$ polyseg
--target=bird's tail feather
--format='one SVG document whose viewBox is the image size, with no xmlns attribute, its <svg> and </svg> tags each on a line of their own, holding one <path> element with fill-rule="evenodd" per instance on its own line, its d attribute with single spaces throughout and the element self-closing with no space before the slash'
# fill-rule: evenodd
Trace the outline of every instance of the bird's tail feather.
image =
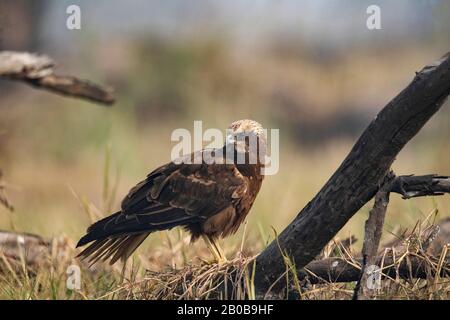
<svg viewBox="0 0 450 320">
<path fill-rule="evenodd" d="M 77 256 L 88 261 L 91 266 L 99 261 L 107 261 L 109 258 L 111 265 L 120 259 L 125 262 L 137 248 L 147 237 L 151 233 L 141 233 L 143 234 L 129 235 L 123 235 L 97 240 L 95 241 Z"/>
<path fill-rule="evenodd" d="M 110 264 L 115 263 L 118 259 L 126 260 L 147 237 L 150 233 L 155 231 L 169 229 L 178 225 L 191 221 L 193 217 L 178 208 L 168 208 L 162 209 L 158 208 L 154 208 L 152 212 L 132 217 L 128 217 L 118 212 L 98 221 L 89 227 L 86 235 L 79 240 L 77 247 L 85 245 L 91 242 L 93 242 L 77 256 L 88 261 L 91 265 L 100 260 L 105 261 L 111 258 Z"/>
<path fill-rule="evenodd" d="M 107 226 L 113 221 L 119 218 L 121 212 L 119 211 L 92 224 L 87 230 L 87 234 L 81 238 L 78 242 L 76 248 L 84 245 L 95 240 L 105 239 L 107 237 L 111 235 L 111 231 L 107 230 Z"/>
</svg>

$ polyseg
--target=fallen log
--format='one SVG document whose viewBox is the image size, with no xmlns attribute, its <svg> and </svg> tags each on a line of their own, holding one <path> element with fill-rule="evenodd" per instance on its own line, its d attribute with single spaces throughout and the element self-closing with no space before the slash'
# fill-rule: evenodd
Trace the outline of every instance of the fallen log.
<svg viewBox="0 0 450 320">
<path fill-rule="evenodd" d="M 40 265 L 49 259 L 50 251 L 51 241 L 46 240 L 40 236 L 34 234 L 13 232 L 0 230 L 0 272 L 7 270 L 20 270 L 24 268 L 30 270 L 39 265 Z"/>
<path fill-rule="evenodd" d="M 450 246 L 450 217 L 440 220 L 436 225 L 431 225 L 422 230 L 419 235 L 412 232 L 408 235 L 386 243 L 382 247 L 376 254 L 374 260 L 370 263 L 381 267 L 384 266 L 381 270 L 384 276 L 398 277 L 402 279 L 425 279 L 436 276 L 436 269 L 431 268 L 433 263 L 437 264 L 446 247 Z M 331 257 L 310 262 L 305 268 L 299 271 L 298 276 L 300 280 L 306 280 L 311 284 L 315 284 L 333 282 L 349 282 L 358 281 L 361 274 L 361 267 L 364 262 L 361 256 L 353 257 Z M 445 277 L 450 277 L 450 257 L 443 257 L 443 264 L 438 276 Z M 412 244 L 413 248 L 407 246 Z"/>
<path fill-rule="evenodd" d="M 361 269 L 360 267 L 363 263 L 363 258 L 358 258 L 354 261 L 350 261 L 345 259 L 336 257 L 311 262 L 303 269 L 298 274 L 299 279 L 308 281 L 311 284 L 318 284 L 344 282 L 355 282 L 359 280 Z M 388 276 L 395 279 L 397 276 L 402 279 L 425 279 L 436 276 L 436 269 L 432 268 L 428 261 L 423 257 L 419 256 L 407 255 L 403 252 L 397 252 L 397 257 L 406 256 L 400 261 L 395 261 L 394 257 L 390 254 L 386 256 L 382 255 L 377 256 L 375 260 L 375 265 L 380 266 L 384 265 L 385 267 L 381 267 L 380 274 L 382 278 Z M 450 261 L 446 260 L 439 271 L 439 276 L 444 277 L 450 277 Z M 430 258 L 433 263 L 437 264 L 438 260 Z"/>
</svg>

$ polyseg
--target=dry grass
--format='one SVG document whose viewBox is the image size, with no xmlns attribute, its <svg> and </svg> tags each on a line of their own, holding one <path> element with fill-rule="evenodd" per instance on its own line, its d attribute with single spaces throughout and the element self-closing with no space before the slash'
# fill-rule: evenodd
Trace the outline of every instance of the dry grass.
<svg viewBox="0 0 450 320">
<path fill-rule="evenodd" d="M 371 298 L 376 299 L 448 299 L 450 295 L 450 279 L 439 276 L 444 268 L 448 275 L 450 269 L 444 266 L 444 262 L 448 263 L 448 244 L 441 246 L 431 246 L 432 242 L 436 237 L 438 228 L 430 221 L 430 217 L 435 217 L 435 211 L 423 221 L 419 223 L 410 231 L 404 231 L 395 242 L 391 243 L 382 251 L 387 260 L 390 253 L 398 256 L 393 264 L 381 264 L 382 287 L 372 292 Z M 252 299 L 256 298 L 252 280 L 249 274 L 255 257 L 245 257 L 239 256 L 223 265 L 203 263 L 195 265 L 189 265 L 180 269 L 170 269 L 164 272 L 147 272 L 146 276 L 137 284 L 125 286 L 123 290 L 127 297 L 132 296 L 139 299 L 206 299 L 213 298 Z M 286 258 L 286 269 L 290 275 L 291 281 L 289 285 L 291 291 L 285 297 L 309 300 L 326 299 L 350 299 L 353 294 L 354 283 L 335 283 L 324 280 L 322 284 L 310 285 L 306 278 L 298 279 L 294 267 Z M 359 269 L 360 266 L 356 259 L 358 254 L 354 249 L 351 242 L 335 239 L 325 248 L 321 258 L 325 258 L 339 256 Z M 420 258 L 428 274 L 426 279 L 401 278 L 399 270 L 401 264 L 412 258 Z M 396 276 L 392 276 L 392 269 L 396 269 Z M 448 233 L 441 237 L 448 240 Z M 284 280 L 289 281 L 287 276 Z"/>
<path fill-rule="evenodd" d="M 121 266 L 111 266 L 100 265 L 90 268 L 74 258 L 76 254 L 73 241 L 67 237 L 61 237 L 48 243 L 40 242 L 39 254 L 30 250 L 20 251 L 19 256 L 9 253 L 0 255 L 0 298 L 7 299 L 236 299 L 249 299 L 262 298 L 256 296 L 250 271 L 254 265 L 254 255 L 246 256 L 239 251 L 234 253 L 234 258 L 228 262 L 220 264 L 199 260 L 193 261 L 180 268 L 167 265 L 159 271 L 148 270 L 145 266 L 151 265 L 138 255 L 128 263 L 125 269 Z M 396 255 L 395 263 L 388 265 L 383 263 L 381 267 L 383 278 L 381 288 L 373 291 L 371 298 L 376 299 L 450 299 L 450 279 L 439 276 L 443 269 L 450 274 L 450 269 L 445 269 L 449 261 L 448 244 L 432 247 L 430 239 L 440 242 L 443 239 L 435 239 L 435 227 L 430 219 L 426 219 L 411 230 L 400 234 L 397 241 L 388 244 L 383 253 L 387 258 L 390 253 Z M 283 298 L 308 300 L 327 299 L 351 299 L 355 282 L 335 283 L 324 280 L 321 284 L 312 284 L 303 276 L 299 279 L 292 276 L 296 269 L 286 259 L 286 268 L 288 275 L 281 281 L 288 281 L 290 290 Z M 356 267 L 360 267 L 357 261 L 358 252 L 350 241 L 335 239 L 323 250 L 321 258 L 340 257 Z M 420 258 L 429 274 L 425 279 L 401 278 L 398 269 L 401 264 L 411 258 Z M 74 265 L 81 266 L 81 287 L 76 290 L 69 290 L 66 283 L 69 277 L 67 273 L 68 267 Z M 166 247 L 156 248 L 165 254 L 163 261 L 171 261 L 173 252 Z M 393 277 L 392 271 L 392 267 L 397 271 Z"/>
<path fill-rule="evenodd" d="M 246 258 L 241 256 L 222 264 L 212 263 L 204 263 L 197 265 L 189 265 L 180 270 L 172 269 L 165 272 L 158 272 L 148 271 L 141 284 L 137 298 L 142 299 L 222 299 L 229 296 L 233 299 L 243 299 L 254 296 L 253 288 L 248 269 L 249 264 L 255 259 L 251 257 Z M 219 291 L 223 288 L 223 292 Z"/>
</svg>

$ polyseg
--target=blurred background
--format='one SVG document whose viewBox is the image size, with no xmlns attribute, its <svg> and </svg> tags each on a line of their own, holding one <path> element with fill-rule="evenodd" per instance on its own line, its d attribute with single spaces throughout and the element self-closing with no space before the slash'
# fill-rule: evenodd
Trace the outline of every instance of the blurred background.
<svg viewBox="0 0 450 320">
<path fill-rule="evenodd" d="M 193 120 L 203 120 L 203 128 L 226 128 L 233 120 L 251 118 L 262 123 L 264 128 L 280 128 L 280 169 L 277 175 L 267 177 L 248 220 L 245 242 L 256 251 L 261 249 L 273 234 L 273 228 L 280 232 L 312 198 L 343 160 L 359 135 L 379 110 L 412 80 L 415 72 L 450 50 L 450 1 L 398 1 L 276 0 L 246 1 L 177 0 L 173 1 L 122 1 L 0 0 L 0 50 L 21 50 L 46 53 L 58 62 L 58 73 L 77 76 L 113 86 L 118 101 L 110 108 L 33 89 L 23 84 L 0 81 L 0 168 L 8 185 L 8 197 L 15 207 L 14 213 L 0 206 L 0 229 L 24 231 L 50 237 L 65 234 L 77 241 L 91 221 L 86 208 L 100 216 L 118 209 L 122 198 L 131 187 L 157 166 L 170 160 L 170 134 L 176 128 L 193 129 Z M 450 111 L 448 102 L 400 154 L 394 165 L 397 174 L 450 174 Z M 399 226 L 410 228 L 434 210 L 439 210 L 438 217 L 450 216 L 449 196 L 404 201 L 393 194 L 384 234 L 385 240 L 400 232 Z M 359 211 L 339 234 L 342 239 L 353 234 L 361 240 L 370 205 Z M 179 230 L 151 235 L 141 252 L 146 252 L 156 246 L 170 246 L 170 238 L 185 237 Z M 81 7 L 81 30 L 67 30 L 66 7 L 75 3 Z M 381 7 L 381 30 L 370 30 L 366 27 L 367 7 L 375 3 Z M 244 232 L 242 227 L 238 234 L 225 241 L 227 250 L 232 251 L 240 245 Z M 202 243 L 189 248 L 192 255 Z"/>
</svg>

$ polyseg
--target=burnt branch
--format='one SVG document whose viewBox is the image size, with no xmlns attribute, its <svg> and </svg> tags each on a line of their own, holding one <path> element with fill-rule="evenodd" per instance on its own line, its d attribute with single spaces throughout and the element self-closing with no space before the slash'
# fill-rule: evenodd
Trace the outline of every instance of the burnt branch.
<svg viewBox="0 0 450 320">
<path fill-rule="evenodd" d="M 403 176 L 399 176 L 395 178 L 391 191 L 402 195 L 403 198 L 406 199 L 423 196 L 434 196 L 443 195 L 450 192 L 450 177 L 446 176 L 439 175 L 433 174 L 428 175 L 416 176 L 415 175 Z"/>
<path fill-rule="evenodd" d="M 303 268 L 317 256 L 322 249 L 360 208 L 373 198 L 399 152 L 420 130 L 431 117 L 440 109 L 450 92 L 450 52 L 438 61 L 427 66 L 417 73 L 412 82 L 379 112 L 360 137 L 340 166 L 318 193 L 272 243 L 261 252 L 256 261 L 255 289 L 263 297 L 269 290 L 274 293 L 281 292 L 284 286 L 282 279 L 285 269 L 283 254 L 289 255 L 297 270 Z"/>
<path fill-rule="evenodd" d="M 54 71 L 55 63 L 48 57 L 44 55 L 40 55 L 23 52 L 2 51 L 0 54 L 0 77 L 7 79 L 21 81 L 38 88 L 46 89 L 55 93 L 84 99 L 107 105 L 111 105 L 115 100 L 111 88 L 101 86 L 86 80 L 82 80 L 75 77 L 54 75 Z"/>
<path fill-rule="evenodd" d="M 380 242 L 386 213 L 389 202 L 389 196 L 392 184 L 396 176 L 391 172 L 386 177 L 378 192 L 376 193 L 373 208 L 369 211 L 369 216 L 365 224 L 365 236 L 362 251 L 362 265 L 359 278 L 356 286 L 355 286 L 353 299 L 367 298 L 370 293 L 365 285 L 360 285 L 366 283 L 369 275 L 367 267 L 375 264 L 377 258 L 377 254 Z"/>
<path fill-rule="evenodd" d="M 439 270 L 439 276 L 444 277 L 450 277 L 450 260 L 446 248 L 448 248 L 450 241 L 450 218 L 441 219 L 437 224 L 428 225 L 424 222 L 418 229 L 416 228 L 402 239 L 398 239 L 384 244 L 380 250 L 375 253 L 371 264 L 379 267 L 375 272 L 380 272 L 382 277 L 388 277 L 396 279 L 428 279 L 437 275 Z M 362 267 L 364 264 L 364 258 L 360 256 L 358 257 L 331 257 L 310 262 L 304 269 L 298 271 L 297 275 L 300 280 L 310 284 L 319 284 L 360 281 L 364 287 L 364 283 L 360 280 Z M 440 264 L 440 258 L 444 263 Z"/>
</svg>

